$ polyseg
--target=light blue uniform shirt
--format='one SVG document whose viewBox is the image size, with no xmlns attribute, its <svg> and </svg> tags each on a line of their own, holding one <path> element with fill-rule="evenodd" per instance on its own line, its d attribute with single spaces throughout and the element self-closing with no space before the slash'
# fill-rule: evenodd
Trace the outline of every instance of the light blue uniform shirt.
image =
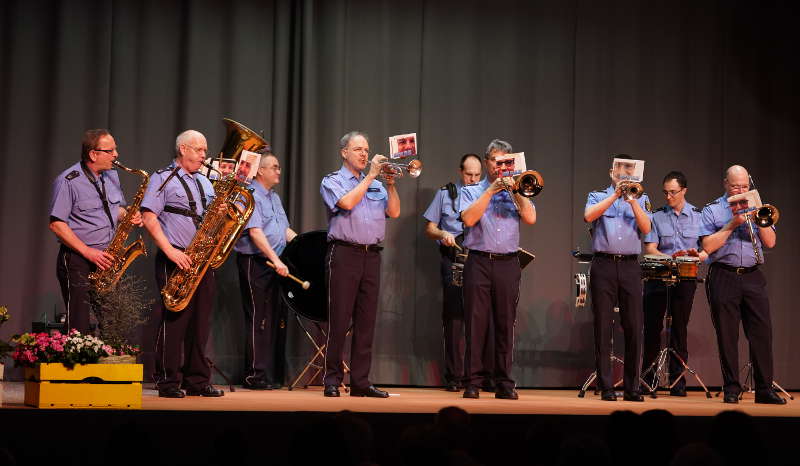
<svg viewBox="0 0 800 466">
<path fill-rule="evenodd" d="M 114 170 L 102 171 L 96 181 L 101 191 L 105 189 L 111 220 L 104 209 L 102 199 L 78 162 L 58 175 L 53 184 L 53 189 L 50 207 L 50 217 L 65 222 L 81 241 L 88 246 L 104 250 L 112 240 L 117 223 L 120 206 L 125 206 L 124 197 L 118 177 L 118 173 Z"/>
<path fill-rule="evenodd" d="M 636 223 L 632 207 L 622 198 L 618 198 L 599 218 L 592 222 L 592 243 L 593 251 L 611 254 L 633 255 L 641 253 L 641 235 Z M 613 186 L 609 186 L 606 190 L 590 192 L 587 199 L 586 208 L 595 205 L 613 194 L 615 190 Z M 638 200 L 639 204 L 646 213 L 649 200 L 648 195 L 644 194 Z"/>
<path fill-rule="evenodd" d="M 691 203 L 685 202 L 680 214 L 676 215 L 671 207 L 667 205 L 654 212 L 651 219 L 651 231 L 645 236 L 644 243 L 658 243 L 657 247 L 660 252 L 670 255 L 680 250 L 700 249 L 699 238 L 699 231 L 701 220 L 701 214 Z"/>
<path fill-rule="evenodd" d="M 748 225 L 744 223 L 736 228 L 721 247 L 709 256 L 709 263 L 719 262 L 734 267 L 750 267 L 756 265 L 756 261 Z M 727 200 L 728 195 L 724 195 L 705 206 L 702 210 L 699 236 L 708 236 L 720 230 L 730 221 L 733 216 Z M 763 249 L 757 226 L 754 225 L 755 238 L 759 253 L 763 259 Z"/>
<path fill-rule="evenodd" d="M 444 187 L 439 190 L 423 215 L 425 219 L 437 225 L 438 228 L 455 236 L 460 235 L 463 231 L 463 224 L 460 219 L 460 210 L 461 191 L 464 185 L 460 183 L 455 184 L 458 195 L 455 200 L 450 197 L 448 189 Z M 440 243 L 442 241 L 436 240 Z"/>
<path fill-rule="evenodd" d="M 262 230 L 269 244 L 278 256 L 282 253 L 286 245 L 286 231 L 289 226 L 288 219 L 279 197 L 272 189 L 267 190 L 260 182 L 254 181 L 251 185 L 255 202 L 255 207 L 246 227 L 245 231 L 235 245 L 234 250 L 244 254 L 263 254 L 253 242 L 249 234 L 251 228 L 258 228 Z"/>
<path fill-rule="evenodd" d="M 464 227 L 464 246 L 471 250 L 473 249 L 497 254 L 517 252 L 519 245 L 519 229 L 520 217 L 510 193 L 504 190 L 493 195 L 483 215 L 473 227 Z M 461 213 L 465 210 L 480 197 L 491 184 L 485 177 L 480 183 L 464 186 L 461 191 Z"/>
<path fill-rule="evenodd" d="M 357 186 L 365 175 L 361 174 L 357 177 L 343 164 L 339 170 L 324 177 L 321 183 L 320 192 L 326 207 L 329 222 L 328 235 L 328 240 L 338 240 L 360 244 L 376 244 L 382 241 L 385 235 L 386 211 L 388 203 L 388 194 L 381 182 L 373 180 L 361 201 L 350 210 L 342 209 L 336 205 L 340 199 Z"/>
<path fill-rule="evenodd" d="M 161 228 L 171 245 L 181 248 L 188 247 L 196 232 L 196 228 L 192 218 L 180 214 L 164 211 L 166 205 L 189 210 L 189 200 L 183 186 L 178 177 L 182 177 L 191 192 L 196 205 L 196 214 L 203 215 L 204 211 L 200 193 L 198 189 L 197 182 L 201 183 L 206 199 L 206 206 L 210 205 L 214 198 L 215 194 L 212 184 L 205 176 L 199 173 L 190 174 L 181 168 L 175 176 L 171 178 L 159 193 L 158 189 L 170 175 L 175 165 L 170 166 L 151 175 L 150 180 L 141 207 L 152 212 L 157 215 Z"/>
</svg>

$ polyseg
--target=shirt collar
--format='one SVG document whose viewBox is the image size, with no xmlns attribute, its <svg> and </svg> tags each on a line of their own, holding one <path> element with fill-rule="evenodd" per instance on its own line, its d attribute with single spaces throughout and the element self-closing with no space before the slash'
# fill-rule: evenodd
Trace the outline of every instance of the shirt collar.
<svg viewBox="0 0 800 466">
<path fill-rule="evenodd" d="M 341 175 L 344 179 L 348 179 L 353 178 L 357 180 L 355 181 L 360 181 L 363 176 L 364 175 L 360 173 L 361 177 L 354 175 L 347 167 L 344 163 L 343 163 L 339 171 L 340 177 Z"/>
</svg>

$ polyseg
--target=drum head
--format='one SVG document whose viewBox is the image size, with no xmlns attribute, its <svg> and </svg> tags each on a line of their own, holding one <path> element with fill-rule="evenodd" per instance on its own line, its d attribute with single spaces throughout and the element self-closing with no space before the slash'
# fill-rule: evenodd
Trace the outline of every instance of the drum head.
<svg viewBox="0 0 800 466">
<path fill-rule="evenodd" d="M 291 241 L 280 256 L 281 260 L 286 264 L 292 274 L 303 280 L 309 281 L 311 285 L 308 290 L 303 290 L 299 284 L 287 277 L 281 277 L 281 295 L 283 300 L 291 310 L 308 319 L 319 322 L 327 322 L 327 287 L 325 279 L 325 260 L 328 244 L 326 230 L 318 230 L 300 234 Z"/>
</svg>

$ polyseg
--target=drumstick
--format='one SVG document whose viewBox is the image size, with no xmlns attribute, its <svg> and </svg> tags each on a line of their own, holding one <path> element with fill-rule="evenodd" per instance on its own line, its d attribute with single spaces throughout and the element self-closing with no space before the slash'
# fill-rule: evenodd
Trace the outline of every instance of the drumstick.
<svg viewBox="0 0 800 466">
<path fill-rule="evenodd" d="M 306 290 L 310 288 L 310 282 L 306 281 L 304 281 L 291 274 L 288 274 L 287 276 L 302 286 L 303 289 Z M 277 268 L 271 261 L 267 260 L 266 263 L 271 267 L 277 270 Z"/>
</svg>

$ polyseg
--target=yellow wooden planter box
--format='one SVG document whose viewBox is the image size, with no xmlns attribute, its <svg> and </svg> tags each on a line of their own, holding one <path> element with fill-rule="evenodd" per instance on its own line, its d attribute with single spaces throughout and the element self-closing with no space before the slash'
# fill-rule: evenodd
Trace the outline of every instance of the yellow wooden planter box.
<svg viewBox="0 0 800 466">
<path fill-rule="evenodd" d="M 40 408 L 101 408 L 124 409 L 141 409 L 143 368 L 142 364 L 93 364 L 79 365 L 69 368 L 59 363 L 44 363 L 32 368 L 25 368 L 25 404 Z"/>
</svg>

